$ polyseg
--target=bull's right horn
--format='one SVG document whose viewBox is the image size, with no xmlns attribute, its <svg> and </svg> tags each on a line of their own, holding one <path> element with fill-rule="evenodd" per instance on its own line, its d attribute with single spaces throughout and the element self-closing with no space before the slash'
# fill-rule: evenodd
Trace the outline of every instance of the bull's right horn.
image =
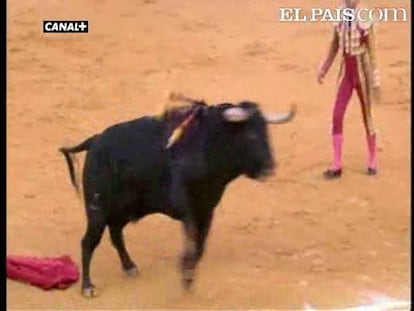
<svg viewBox="0 0 414 311">
<path fill-rule="evenodd" d="M 273 114 L 265 114 L 265 116 L 264 116 L 267 123 L 274 124 L 281 124 L 286 123 L 292 120 L 296 113 L 296 105 L 292 105 L 290 111 L 286 113 L 271 115 Z"/>
</svg>

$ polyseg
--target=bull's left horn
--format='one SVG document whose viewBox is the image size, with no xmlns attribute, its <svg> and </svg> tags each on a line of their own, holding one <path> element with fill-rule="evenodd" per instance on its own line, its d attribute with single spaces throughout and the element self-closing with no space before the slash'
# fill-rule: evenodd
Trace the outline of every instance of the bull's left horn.
<svg viewBox="0 0 414 311">
<path fill-rule="evenodd" d="M 292 120 L 296 113 L 296 105 L 292 105 L 290 110 L 289 112 L 275 115 L 269 114 L 265 114 L 265 116 L 264 116 L 267 123 L 274 124 L 281 124 L 286 123 Z"/>
</svg>

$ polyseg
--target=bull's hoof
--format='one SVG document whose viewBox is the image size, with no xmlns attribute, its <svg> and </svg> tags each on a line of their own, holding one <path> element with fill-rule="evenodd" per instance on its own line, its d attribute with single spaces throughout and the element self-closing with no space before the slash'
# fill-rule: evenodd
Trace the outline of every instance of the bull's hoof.
<svg viewBox="0 0 414 311">
<path fill-rule="evenodd" d="M 130 267 L 132 268 L 124 269 L 124 271 L 125 275 L 129 277 L 137 277 L 139 275 L 139 271 L 137 267 Z"/>
<path fill-rule="evenodd" d="M 98 292 L 94 286 L 88 286 L 90 287 L 83 288 L 82 291 L 82 295 L 83 297 L 88 299 L 97 297 L 98 296 Z"/>
<path fill-rule="evenodd" d="M 194 282 L 193 278 L 183 278 L 181 282 L 182 282 L 182 286 L 184 290 L 188 291 L 192 289 L 193 285 L 193 280 Z"/>
<path fill-rule="evenodd" d="M 376 168 L 368 167 L 368 170 L 367 168 L 366 174 L 370 176 L 377 175 L 377 170 Z"/>
<path fill-rule="evenodd" d="M 190 290 L 192 287 L 194 279 L 194 270 L 190 269 L 186 270 L 185 269 L 182 273 L 182 281 L 181 279 L 182 285 L 184 290 Z"/>
</svg>

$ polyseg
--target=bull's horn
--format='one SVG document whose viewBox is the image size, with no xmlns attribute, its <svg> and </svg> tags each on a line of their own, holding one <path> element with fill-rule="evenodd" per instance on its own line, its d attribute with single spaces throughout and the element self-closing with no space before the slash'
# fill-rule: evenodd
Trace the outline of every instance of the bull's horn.
<svg viewBox="0 0 414 311">
<path fill-rule="evenodd" d="M 230 122 L 241 122 L 245 121 L 250 117 L 250 113 L 245 109 L 238 107 L 227 108 L 223 113 L 224 119 Z"/>
<path fill-rule="evenodd" d="M 286 123 L 292 120 L 296 113 L 296 105 L 292 105 L 290 111 L 286 113 L 271 115 L 273 114 L 265 114 L 265 118 L 267 123 L 274 124 L 281 124 Z"/>
</svg>

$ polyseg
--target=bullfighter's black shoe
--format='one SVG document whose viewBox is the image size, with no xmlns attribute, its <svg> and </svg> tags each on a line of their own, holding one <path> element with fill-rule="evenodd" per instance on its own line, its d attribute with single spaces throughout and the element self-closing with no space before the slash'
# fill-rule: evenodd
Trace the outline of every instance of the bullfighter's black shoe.
<svg viewBox="0 0 414 311">
<path fill-rule="evenodd" d="M 367 168 L 366 174 L 371 176 L 373 175 L 377 175 L 377 170 L 376 168 L 368 167 L 368 170 Z"/>
<path fill-rule="evenodd" d="M 340 178 L 342 174 L 342 169 L 335 169 L 337 170 L 331 169 L 327 169 L 323 174 L 325 178 L 329 180 L 332 179 Z"/>
</svg>

